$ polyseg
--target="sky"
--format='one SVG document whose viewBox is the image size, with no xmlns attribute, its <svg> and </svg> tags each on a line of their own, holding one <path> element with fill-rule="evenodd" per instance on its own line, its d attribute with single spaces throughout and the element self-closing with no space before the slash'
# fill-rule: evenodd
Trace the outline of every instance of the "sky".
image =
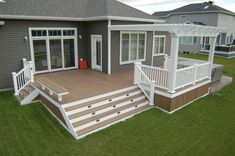
<svg viewBox="0 0 235 156">
<path fill-rule="evenodd" d="M 148 13 L 151 14 L 155 12 L 156 11 L 166 11 L 174 9 L 191 3 L 199 3 L 207 1 L 210 1 L 208 0 L 117 0 L 131 6 Z M 235 12 L 235 0 L 214 0 L 215 4 L 228 10 Z"/>
</svg>

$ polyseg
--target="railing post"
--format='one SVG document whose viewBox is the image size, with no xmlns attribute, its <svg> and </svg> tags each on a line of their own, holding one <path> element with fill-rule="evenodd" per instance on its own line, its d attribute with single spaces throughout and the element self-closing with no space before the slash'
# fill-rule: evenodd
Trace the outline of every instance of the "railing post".
<svg viewBox="0 0 235 156">
<path fill-rule="evenodd" d="M 25 58 L 22 59 L 23 65 L 24 69 L 28 64 L 27 59 Z"/>
<path fill-rule="evenodd" d="M 14 72 L 12 73 L 13 81 L 14 88 L 15 94 L 13 95 L 18 96 L 19 94 L 18 88 L 16 75 L 18 75 Z"/>
<path fill-rule="evenodd" d="M 151 81 L 150 84 L 150 98 L 149 96 L 150 100 L 150 105 L 153 106 L 154 105 L 154 101 L 155 89 L 155 81 Z"/>
<path fill-rule="evenodd" d="M 134 84 L 137 84 L 139 80 L 140 76 L 141 73 L 138 71 L 138 66 L 141 67 L 142 63 L 140 62 L 138 62 L 134 64 Z"/>
<path fill-rule="evenodd" d="M 198 64 L 194 64 L 194 74 L 193 81 L 193 85 L 196 85 L 197 78 Z"/>
<path fill-rule="evenodd" d="M 166 53 L 164 56 L 164 69 L 167 69 L 168 67 L 168 55 Z"/>
<path fill-rule="evenodd" d="M 34 76 L 33 65 L 32 61 L 29 61 L 30 69 L 29 68 L 30 74 L 31 83 L 32 82 L 34 82 Z"/>
</svg>

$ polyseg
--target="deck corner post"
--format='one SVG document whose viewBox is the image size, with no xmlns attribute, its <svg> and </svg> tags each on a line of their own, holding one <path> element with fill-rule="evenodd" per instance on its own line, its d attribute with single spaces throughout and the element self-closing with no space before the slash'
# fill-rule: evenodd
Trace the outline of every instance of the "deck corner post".
<svg viewBox="0 0 235 156">
<path fill-rule="evenodd" d="M 211 76 L 212 71 L 213 67 L 214 57 L 215 52 L 216 38 L 215 36 L 214 36 L 210 38 L 210 47 L 208 61 L 210 62 L 209 71 L 208 72 L 210 73 L 208 73 L 210 81 L 212 79 Z"/>
<path fill-rule="evenodd" d="M 34 80 L 34 76 L 33 65 L 32 61 L 29 61 L 30 70 L 30 74 L 31 82 L 36 82 Z"/>
<path fill-rule="evenodd" d="M 23 67 L 26 67 L 28 64 L 27 59 L 25 58 L 22 59 L 23 65 Z"/>
<path fill-rule="evenodd" d="M 176 82 L 177 73 L 178 59 L 179 42 L 179 36 L 175 33 L 171 33 L 171 44 L 170 61 L 169 73 L 168 84 L 168 92 L 173 94 L 174 92 L 175 94 Z"/>
<path fill-rule="evenodd" d="M 198 64 L 195 63 L 194 66 L 194 74 L 193 81 L 193 85 L 196 85 L 197 75 L 198 68 Z"/>
<path fill-rule="evenodd" d="M 155 89 L 155 81 L 151 81 L 150 84 L 150 105 L 153 106 L 154 105 L 154 101 Z"/>
<path fill-rule="evenodd" d="M 16 96 L 20 95 L 19 94 L 17 83 L 17 78 L 16 77 L 17 73 L 15 72 L 13 72 L 12 75 L 13 79 L 14 91 L 15 92 L 14 95 Z"/>
<path fill-rule="evenodd" d="M 138 83 L 140 76 L 140 72 L 138 72 L 138 66 L 141 68 L 142 63 L 140 62 L 136 62 L 134 65 L 134 84 L 138 84 Z"/>
</svg>

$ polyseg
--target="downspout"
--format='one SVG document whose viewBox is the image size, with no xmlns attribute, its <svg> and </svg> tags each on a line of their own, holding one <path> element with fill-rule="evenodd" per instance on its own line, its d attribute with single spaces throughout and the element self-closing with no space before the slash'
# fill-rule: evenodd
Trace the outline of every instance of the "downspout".
<svg viewBox="0 0 235 156">
<path fill-rule="evenodd" d="M 111 24 L 111 20 L 108 20 L 108 73 L 110 76 L 111 72 L 111 28 L 110 30 Z"/>
</svg>

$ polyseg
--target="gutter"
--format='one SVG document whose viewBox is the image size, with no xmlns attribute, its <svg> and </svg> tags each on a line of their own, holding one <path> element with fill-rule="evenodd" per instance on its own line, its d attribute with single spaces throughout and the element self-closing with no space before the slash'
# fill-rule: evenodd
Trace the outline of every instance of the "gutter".
<svg viewBox="0 0 235 156">
<path fill-rule="evenodd" d="M 165 21 L 164 20 L 152 19 L 139 18 L 131 17 L 113 16 L 103 16 L 91 17 L 85 18 L 67 17 L 61 17 L 43 16 L 30 16 L 12 15 L 0 15 L 0 18 L 3 19 L 27 20 L 45 20 L 62 21 L 93 21 L 110 20 L 114 20 L 131 21 L 149 22 L 160 23 L 165 23 Z"/>
<path fill-rule="evenodd" d="M 0 26 L 5 25 L 5 22 L 0 20 Z"/>
</svg>

